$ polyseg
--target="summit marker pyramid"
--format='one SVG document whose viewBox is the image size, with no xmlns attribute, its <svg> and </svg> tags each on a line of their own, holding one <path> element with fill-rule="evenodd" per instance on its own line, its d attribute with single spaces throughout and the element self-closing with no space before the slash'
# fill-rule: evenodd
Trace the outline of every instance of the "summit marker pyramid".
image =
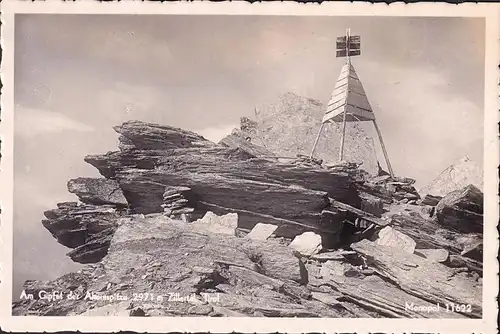
<svg viewBox="0 0 500 334">
<path fill-rule="evenodd" d="M 343 122 L 341 140 L 339 154 L 339 161 L 343 161 L 343 156 L 346 126 L 346 122 L 355 122 L 372 121 L 376 130 L 378 137 L 390 176 L 394 175 L 380 130 L 378 126 L 371 106 L 369 102 L 362 84 L 350 60 L 350 56 L 357 56 L 361 54 L 361 40 L 360 36 L 351 36 L 348 28 L 345 36 L 338 37 L 336 43 L 336 53 L 337 57 L 346 57 L 346 62 L 341 70 L 322 120 L 322 123 L 312 149 L 310 156 L 312 159 L 322 131 L 326 123 L 339 122 Z"/>
<path fill-rule="evenodd" d="M 334 89 L 325 114 L 323 118 L 323 122 L 343 122 L 344 111 L 346 114 L 346 122 L 375 120 L 375 116 L 366 95 L 362 84 L 357 75 L 356 71 L 351 63 L 346 63 L 342 68 Z"/>
</svg>

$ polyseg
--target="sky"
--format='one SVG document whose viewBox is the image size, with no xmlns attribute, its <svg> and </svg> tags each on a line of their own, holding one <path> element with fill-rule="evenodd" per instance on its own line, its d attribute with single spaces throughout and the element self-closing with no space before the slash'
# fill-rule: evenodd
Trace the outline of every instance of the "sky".
<svg viewBox="0 0 500 334">
<path fill-rule="evenodd" d="M 14 273 L 14 295 L 18 294 L 25 279 L 52 279 L 79 268 L 64 255 L 70 250 L 58 244 L 42 226 L 43 211 L 54 208 L 58 202 L 77 199 L 65 189 L 68 179 L 84 176 L 98 176 L 97 170 L 83 161 L 84 155 L 117 150 L 117 136 L 112 127 L 128 120 L 138 120 L 170 125 L 197 132 L 216 142 L 238 125 L 240 117 L 253 115 L 254 107 L 278 102 L 279 95 L 290 92 L 327 103 L 343 63 L 335 55 L 335 38 L 344 34 L 347 27 L 362 38 L 362 56 L 354 58 L 353 62 L 377 117 L 393 167 L 397 174 L 414 178 L 423 186 L 465 154 L 482 165 L 484 96 L 484 20 L 471 18 L 314 17 L 288 16 L 77 15 L 16 15 L 15 38 L 15 106 Z"/>
</svg>

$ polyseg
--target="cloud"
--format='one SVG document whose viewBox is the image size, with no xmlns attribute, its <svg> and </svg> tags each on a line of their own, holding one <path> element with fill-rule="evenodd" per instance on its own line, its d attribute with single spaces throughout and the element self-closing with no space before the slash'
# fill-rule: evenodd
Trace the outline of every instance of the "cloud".
<svg viewBox="0 0 500 334">
<path fill-rule="evenodd" d="M 239 128 L 239 124 L 229 124 L 231 125 L 226 125 L 218 127 L 211 127 L 199 130 L 195 130 L 193 131 L 197 133 L 209 140 L 216 143 L 218 142 L 226 136 L 230 134 L 235 128 Z"/>
<path fill-rule="evenodd" d="M 448 81 L 448 77 L 429 66 L 420 66 L 412 68 L 398 67 L 384 68 L 375 62 L 364 61 L 357 69 L 362 81 L 364 77 L 379 79 L 363 81 L 369 99 L 376 114 L 393 167 L 398 174 L 417 178 L 417 183 L 424 184 L 431 181 L 442 170 L 466 154 L 473 154 L 476 159 L 481 160 L 484 112 L 480 103 L 474 103 L 462 94 Z M 378 157 L 382 157 L 377 140 Z"/>
<path fill-rule="evenodd" d="M 41 135 L 55 133 L 60 133 L 66 131 L 91 132 L 95 130 L 91 127 L 72 119 L 60 113 L 40 109 L 28 108 L 17 105 L 15 109 L 15 134 L 27 138 L 33 138 Z"/>
</svg>

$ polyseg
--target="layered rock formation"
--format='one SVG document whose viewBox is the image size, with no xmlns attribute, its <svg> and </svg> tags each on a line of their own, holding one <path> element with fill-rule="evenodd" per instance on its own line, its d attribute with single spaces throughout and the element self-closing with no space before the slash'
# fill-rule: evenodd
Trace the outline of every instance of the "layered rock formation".
<svg viewBox="0 0 500 334">
<path fill-rule="evenodd" d="M 412 179 L 386 176 L 372 177 L 352 163 L 330 165 L 299 155 L 292 159 L 281 160 L 278 154 L 236 133 L 217 145 L 194 133 L 179 129 L 140 122 L 128 122 L 114 129 L 120 134 L 119 151 L 85 157 L 85 161 L 96 167 L 104 178 L 80 178 L 68 181 L 68 190 L 79 197 L 79 203 L 60 203 L 56 209 L 45 212 L 43 224 L 59 243 L 73 249 L 68 255 L 75 261 L 88 264 L 82 271 L 48 282 L 27 281 L 25 285 L 24 297 L 13 305 L 13 314 L 62 315 L 120 315 L 143 316 L 179 315 L 310 317 L 480 317 L 482 281 L 482 201 L 480 191 L 470 187 L 442 198 L 439 202 L 420 199 Z M 73 299 L 48 300 L 39 298 L 41 291 L 56 291 L 79 296 Z M 467 304 L 471 308 L 452 312 L 445 311 L 451 302 Z M 442 308 L 435 312 L 425 311 L 438 302 Z M 421 308 L 407 307 L 406 302 Z M 472 211 L 475 221 L 469 221 Z"/>
</svg>

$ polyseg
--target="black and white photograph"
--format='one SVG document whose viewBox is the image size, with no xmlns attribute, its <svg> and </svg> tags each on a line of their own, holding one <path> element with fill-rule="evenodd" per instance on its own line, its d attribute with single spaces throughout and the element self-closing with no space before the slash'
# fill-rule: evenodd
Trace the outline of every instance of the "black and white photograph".
<svg viewBox="0 0 500 334">
<path fill-rule="evenodd" d="M 94 316 L 133 317 L 265 318 L 482 319 L 488 311 L 483 307 L 485 283 L 487 243 L 484 238 L 497 223 L 485 215 L 487 166 L 485 130 L 486 102 L 487 19 L 483 16 L 254 15 L 43 13 L 17 13 L 13 21 L 13 111 L 2 106 L 2 123 L 11 112 L 12 128 L 12 149 L 12 265 L 10 294 L 12 317 Z"/>
</svg>

